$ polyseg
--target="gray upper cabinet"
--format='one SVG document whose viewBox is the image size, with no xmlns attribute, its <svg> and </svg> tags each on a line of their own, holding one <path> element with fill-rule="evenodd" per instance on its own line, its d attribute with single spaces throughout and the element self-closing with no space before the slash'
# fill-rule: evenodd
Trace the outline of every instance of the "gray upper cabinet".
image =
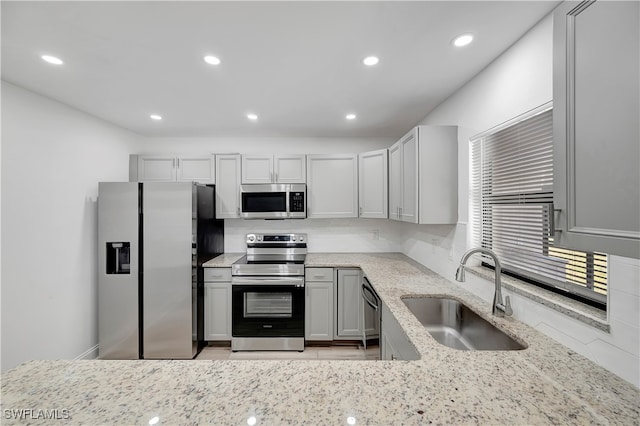
<svg viewBox="0 0 640 426">
<path fill-rule="evenodd" d="M 354 154 L 335 154 L 331 155 L 307 155 L 307 182 L 308 186 L 307 197 L 307 206 L 308 218 L 358 218 L 358 156 Z"/>
<path fill-rule="evenodd" d="M 241 159 L 239 154 L 218 154 L 215 156 L 216 162 L 216 216 L 218 219 L 233 218 L 240 218 L 240 191 L 241 169 Z"/>
<path fill-rule="evenodd" d="M 457 185 L 457 126 L 417 126 L 405 135 L 389 149 L 389 219 L 422 224 L 452 224 L 457 222 L 458 196 Z"/>
<path fill-rule="evenodd" d="M 205 184 L 211 184 L 215 183 L 215 164 L 213 155 L 183 155 L 179 156 L 169 155 L 130 155 L 130 181 L 149 182 L 197 182 Z"/>
<path fill-rule="evenodd" d="M 359 183 L 359 217 L 364 218 L 388 218 L 388 154 L 386 149 L 358 154 Z"/>
<path fill-rule="evenodd" d="M 249 184 L 290 183 L 306 183 L 306 164 L 305 155 L 294 154 L 290 155 L 283 154 L 277 155 L 242 155 L 242 184 Z"/>
<path fill-rule="evenodd" d="M 553 126 L 554 148 L 554 207 L 556 211 L 556 244 L 572 248 L 640 258 L 640 145 L 638 120 L 640 116 L 639 53 L 640 28 L 639 24 L 640 2 L 565 2 L 554 11 L 553 91 L 554 101 Z"/>
</svg>

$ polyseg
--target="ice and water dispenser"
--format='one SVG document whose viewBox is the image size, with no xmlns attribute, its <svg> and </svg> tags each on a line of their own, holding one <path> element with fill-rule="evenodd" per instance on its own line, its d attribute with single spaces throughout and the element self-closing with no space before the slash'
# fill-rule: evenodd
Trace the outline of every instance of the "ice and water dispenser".
<svg viewBox="0 0 640 426">
<path fill-rule="evenodd" d="M 107 242 L 106 245 L 106 274 L 130 274 L 130 242 Z"/>
</svg>

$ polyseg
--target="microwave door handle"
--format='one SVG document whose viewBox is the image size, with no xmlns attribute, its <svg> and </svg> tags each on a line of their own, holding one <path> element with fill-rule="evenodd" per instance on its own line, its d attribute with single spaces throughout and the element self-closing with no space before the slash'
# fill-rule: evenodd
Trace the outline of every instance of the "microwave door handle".
<svg viewBox="0 0 640 426">
<path fill-rule="evenodd" d="M 290 202 L 290 191 L 291 189 L 289 185 L 286 185 L 285 189 L 286 205 L 286 210 L 285 214 L 286 216 L 290 216 L 291 215 Z"/>
</svg>

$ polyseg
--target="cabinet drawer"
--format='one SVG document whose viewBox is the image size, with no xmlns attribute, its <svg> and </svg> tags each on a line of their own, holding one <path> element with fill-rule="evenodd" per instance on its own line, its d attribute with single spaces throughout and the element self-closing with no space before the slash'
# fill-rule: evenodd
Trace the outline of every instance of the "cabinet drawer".
<svg viewBox="0 0 640 426">
<path fill-rule="evenodd" d="M 305 268 L 305 281 L 333 281 L 334 279 L 333 268 Z"/>
<path fill-rule="evenodd" d="M 204 268 L 204 282 L 231 282 L 231 268 Z"/>
</svg>

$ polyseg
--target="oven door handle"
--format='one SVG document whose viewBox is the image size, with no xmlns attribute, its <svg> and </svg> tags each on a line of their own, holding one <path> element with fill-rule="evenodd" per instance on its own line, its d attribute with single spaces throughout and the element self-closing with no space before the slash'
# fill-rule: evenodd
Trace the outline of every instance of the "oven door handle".
<svg viewBox="0 0 640 426">
<path fill-rule="evenodd" d="M 232 285 L 280 285 L 285 286 L 304 287 L 304 277 L 238 277 L 234 276 L 232 279 Z"/>
</svg>

